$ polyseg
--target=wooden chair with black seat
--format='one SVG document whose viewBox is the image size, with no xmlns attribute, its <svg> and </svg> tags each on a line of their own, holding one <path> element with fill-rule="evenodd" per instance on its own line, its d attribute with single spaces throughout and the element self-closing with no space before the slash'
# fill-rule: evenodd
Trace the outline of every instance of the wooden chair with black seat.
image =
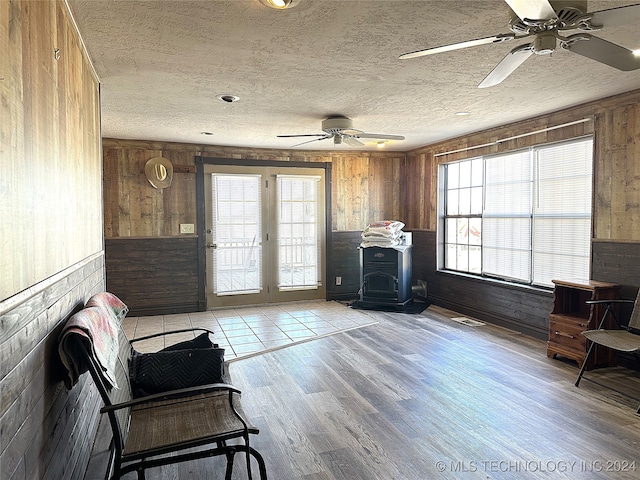
<svg viewBox="0 0 640 480">
<path fill-rule="evenodd" d="M 640 289 L 635 300 L 627 299 L 618 299 L 594 300 L 586 301 L 587 304 L 600 304 L 606 307 L 601 321 L 597 329 L 585 331 L 581 333 L 591 342 L 588 351 L 575 383 L 575 386 L 579 386 L 580 381 L 583 379 L 615 391 L 618 393 L 629 396 L 627 393 L 619 391 L 592 378 L 584 376 L 588 360 L 596 345 L 600 345 L 618 352 L 636 353 L 640 352 Z M 616 311 L 616 307 L 622 304 L 633 304 L 633 306 L 628 322 L 624 323 L 619 321 Z M 619 329 L 606 329 L 602 328 L 606 323 L 607 318 L 610 314 L 614 320 Z M 636 412 L 640 414 L 640 404 Z"/>
<path fill-rule="evenodd" d="M 261 480 L 267 480 L 265 464 L 260 454 L 250 446 L 249 437 L 259 433 L 258 429 L 248 423 L 240 405 L 240 391 L 230 384 L 218 382 L 156 392 L 147 388 L 151 383 L 142 384 L 142 391 L 130 382 L 130 368 L 132 357 L 137 355 L 120 324 L 128 309 L 116 297 L 105 292 L 97 303 L 91 298 L 84 309 L 72 316 L 63 329 L 59 346 L 60 356 L 69 374 L 64 383 L 71 389 L 82 373 L 88 371 L 97 387 L 104 405 L 99 412 L 107 415 L 112 432 L 110 470 L 112 480 L 119 479 L 126 474 L 135 471 L 139 480 L 144 480 L 146 469 L 198 459 L 224 455 L 226 459 L 225 480 L 231 480 L 235 453 L 245 452 L 248 479 L 252 479 L 251 458 L 256 459 Z M 202 349 L 204 355 L 216 353 L 198 344 L 191 352 Z M 168 348 L 167 354 L 180 354 L 191 350 Z M 151 361 L 148 373 L 158 366 Z M 172 357 L 171 361 L 181 363 L 179 357 Z M 111 303 L 106 307 L 110 314 L 105 315 L 105 303 Z M 178 330 L 167 334 L 184 332 L 188 330 Z"/>
</svg>

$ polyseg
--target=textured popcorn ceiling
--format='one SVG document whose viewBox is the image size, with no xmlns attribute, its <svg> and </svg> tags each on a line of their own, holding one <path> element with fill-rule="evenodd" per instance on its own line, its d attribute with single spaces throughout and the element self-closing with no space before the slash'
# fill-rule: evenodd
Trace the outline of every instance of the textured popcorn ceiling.
<svg viewBox="0 0 640 480">
<path fill-rule="evenodd" d="M 354 128 L 370 133 L 404 135 L 406 140 L 387 143 L 386 149 L 402 151 L 626 91 L 640 88 L 640 70 L 625 73 L 568 51 L 558 50 L 551 56 L 532 56 L 508 79 L 494 88 L 476 89 L 477 85 L 512 48 L 531 39 L 486 45 L 408 60 L 397 60 L 401 53 L 508 32 L 508 8 L 504 0 L 417 0 L 301 0 L 298 6 L 285 12 L 268 9 L 257 0 L 155 1 L 68 0 L 101 82 L 103 137 L 269 148 L 290 148 L 298 140 L 275 138 L 280 134 L 321 133 L 321 121 L 332 113 L 353 118 Z M 600 37 L 631 49 L 640 48 L 640 32 L 636 24 L 596 32 Z M 590 1 L 589 12 L 640 2 L 636 1 Z M 355 149 L 326 140 L 298 147 L 312 149 Z M 240 101 L 229 105 L 215 98 L 222 93 L 240 96 Z M 361 149 L 375 149 L 372 140 Z M 453 115 L 460 111 L 471 112 L 468 116 Z"/>
</svg>

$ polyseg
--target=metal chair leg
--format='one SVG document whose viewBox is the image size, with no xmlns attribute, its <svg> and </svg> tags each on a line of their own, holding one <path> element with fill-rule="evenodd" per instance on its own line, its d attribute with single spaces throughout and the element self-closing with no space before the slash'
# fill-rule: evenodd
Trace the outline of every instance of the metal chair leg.
<svg viewBox="0 0 640 480">
<path fill-rule="evenodd" d="M 233 472 L 235 451 L 233 449 L 232 451 L 226 454 L 227 463 L 226 468 L 225 476 L 225 480 L 231 480 Z"/>
<path fill-rule="evenodd" d="M 578 387 L 584 373 L 589 359 L 595 346 L 595 343 L 591 342 L 591 343 L 588 350 L 582 365 L 575 383 L 575 386 Z"/>
<path fill-rule="evenodd" d="M 255 450 L 252 448 L 250 448 L 251 453 L 256 460 L 258 464 L 260 479 L 263 480 L 267 480 L 267 476 L 266 467 L 264 460 L 260 453 Z"/>
<path fill-rule="evenodd" d="M 591 342 L 588 350 L 580 370 L 578 376 L 574 385 L 578 387 L 586 368 L 589 359 L 595 346 L 595 342 Z M 606 307 L 597 329 L 600 330 L 603 326 L 608 315 L 610 314 L 617 320 L 613 310 L 612 304 L 610 302 Z"/>
<path fill-rule="evenodd" d="M 251 454 L 250 441 L 248 432 L 246 432 L 244 436 L 245 443 L 246 449 L 246 461 L 248 480 L 252 480 L 253 479 L 252 475 L 251 466 Z"/>
</svg>

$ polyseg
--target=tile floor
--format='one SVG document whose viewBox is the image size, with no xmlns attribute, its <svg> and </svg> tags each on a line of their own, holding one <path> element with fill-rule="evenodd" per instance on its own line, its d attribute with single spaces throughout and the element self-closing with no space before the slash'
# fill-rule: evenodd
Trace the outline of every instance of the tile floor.
<svg viewBox="0 0 640 480">
<path fill-rule="evenodd" d="M 140 317 L 126 317 L 123 326 L 128 337 L 133 339 L 156 333 L 189 328 L 206 328 L 214 332 L 212 341 L 225 348 L 225 359 L 229 361 L 332 334 L 341 331 L 377 323 L 374 311 L 354 310 L 339 302 L 319 300 L 313 301 L 207 311 L 193 313 Z M 147 352 L 155 351 L 182 340 L 193 338 L 193 333 L 182 333 L 135 342 L 134 346 L 138 351 Z"/>
</svg>

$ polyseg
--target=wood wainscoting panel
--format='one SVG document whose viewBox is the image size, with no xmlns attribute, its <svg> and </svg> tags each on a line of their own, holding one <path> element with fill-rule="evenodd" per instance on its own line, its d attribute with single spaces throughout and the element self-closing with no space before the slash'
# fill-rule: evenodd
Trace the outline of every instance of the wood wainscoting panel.
<svg viewBox="0 0 640 480">
<path fill-rule="evenodd" d="M 66 319 L 82 307 L 90 296 L 105 290 L 104 253 L 100 252 L 5 301 L 0 303 L 0 392 L 0 479 L 25 478 L 33 479 L 50 478 L 77 480 L 83 479 L 98 421 L 98 392 L 83 379 L 69 392 L 62 383 L 64 371 L 57 352 L 58 337 Z"/>
<path fill-rule="evenodd" d="M 197 236 L 190 235 L 181 237 L 119 238 L 105 239 L 105 246 L 107 289 L 118 296 L 130 309 L 129 315 L 138 316 L 193 312 L 198 310 L 198 267 Z"/>
<path fill-rule="evenodd" d="M 437 236 L 435 231 L 427 231 L 413 230 L 413 270 L 414 284 L 417 279 L 426 279 L 429 299 L 435 304 L 539 337 L 545 339 L 549 313 L 552 305 L 552 294 L 543 290 L 514 286 L 458 275 L 437 272 L 436 249 Z M 627 298 L 635 298 L 640 282 L 640 243 L 592 240 L 592 269 L 591 278 L 598 281 L 620 284 L 620 296 Z"/>
<path fill-rule="evenodd" d="M 601 281 L 620 284 L 620 297 L 630 299 L 635 298 L 640 287 L 640 242 L 628 242 L 592 240 L 592 278 Z M 617 352 L 617 364 L 626 367 L 640 370 L 640 359 L 633 353 Z M 620 318 L 628 319 L 633 306 L 624 304 L 620 306 Z"/>
<path fill-rule="evenodd" d="M 626 298 L 635 298 L 640 284 L 640 242 L 598 241 L 600 240 L 592 240 L 592 278 L 599 281 L 615 283 L 620 285 L 620 296 Z"/>
<path fill-rule="evenodd" d="M 520 286 L 463 275 L 437 271 L 436 252 L 436 231 L 418 231 L 414 230 L 412 234 L 413 238 L 413 279 L 424 279 L 427 283 L 427 298 L 432 303 L 475 318 L 546 340 L 548 335 L 548 317 L 552 304 L 552 291 L 548 290 Z"/>
<path fill-rule="evenodd" d="M 358 298 L 358 294 L 360 287 L 360 264 L 358 247 L 362 240 L 361 235 L 362 231 L 343 231 L 337 232 L 335 231 L 331 233 L 332 237 L 332 247 L 330 253 L 330 262 L 328 263 L 327 294 L 327 300 L 354 299 Z M 336 285 L 336 277 L 341 277 L 341 285 Z"/>
</svg>

